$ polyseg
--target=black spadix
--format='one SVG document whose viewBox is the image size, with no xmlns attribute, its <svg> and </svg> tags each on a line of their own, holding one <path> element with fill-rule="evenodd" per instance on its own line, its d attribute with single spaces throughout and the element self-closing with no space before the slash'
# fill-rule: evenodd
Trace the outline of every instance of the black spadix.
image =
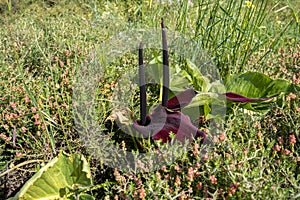
<svg viewBox="0 0 300 200">
<path fill-rule="evenodd" d="M 164 20 L 162 18 L 161 22 L 162 34 L 162 43 L 163 63 L 163 89 L 162 102 L 162 106 L 167 107 L 169 94 L 169 81 L 170 83 L 169 76 L 169 66 L 168 49 L 166 33 L 166 29 L 164 24 Z M 145 74 L 143 60 L 143 46 L 142 41 L 139 46 L 139 77 L 140 97 L 140 124 L 145 126 L 146 122 L 146 91 Z"/>
<path fill-rule="evenodd" d="M 179 111 L 190 103 L 192 99 L 196 94 L 193 89 L 188 89 L 178 94 L 169 100 L 169 70 L 168 49 L 166 33 L 166 30 L 163 18 L 161 22 L 162 34 L 162 43 L 163 65 L 163 91 L 162 102 L 151 114 L 147 115 L 146 106 L 146 92 L 145 73 L 143 59 L 143 45 L 144 44 L 140 43 L 139 48 L 139 77 L 140 99 L 140 120 L 134 122 L 133 125 L 134 129 L 140 133 L 143 137 L 147 137 L 151 136 L 152 140 L 160 140 L 160 139 L 164 142 L 170 141 L 170 132 L 176 134 L 175 138 L 183 143 L 184 143 L 187 138 L 191 141 L 195 138 L 202 137 L 204 141 L 206 137 L 204 132 L 201 131 L 191 123 L 190 118 Z"/>
</svg>

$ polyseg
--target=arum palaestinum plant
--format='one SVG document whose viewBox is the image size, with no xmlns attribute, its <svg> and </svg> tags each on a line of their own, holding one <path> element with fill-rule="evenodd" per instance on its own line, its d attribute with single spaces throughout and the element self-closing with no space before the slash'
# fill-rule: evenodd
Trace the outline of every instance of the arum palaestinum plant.
<svg viewBox="0 0 300 200">
<path fill-rule="evenodd" d="M 169 100 L 169 65 L 168 50 L 166 32 L 166 30 L 163 18 L 161 24 L 162 32 L 162 42 L 163 64 L 163 93 L 162 104 L 157 107 L 150 115 L 146 115 L 146 93 L 145 78 L 143 60 L 143 52 L 142 43 L 140 43 L 139 50 L 139 74 L 140 96 L 140 120 L 134 122 L 133 127 L 141 134 L 145 137 L 151 136 L 155 140 L 160 140 L 160 139 L 164 142 L 170 141 L 170 134 L 171 132 L 175 134 L 175 139 L 176 139 L 184 143 L 186 139 L 192 140 L 194 138 L 201 137 L 205 139 L 206 137 L 205 133 L 201 131 L 191 123 L 190 118 L 179 111 L 184 107 L 189 104 L 196 93 L 191 89 L 182 92 Z"/>
<path fill-rule="evenodd" d="M 172 132 L 177 140 L 184 143 L 188 138 L 191 142 L 194 138 L 203 137 L 202 143 L 207 138 L 204 132 L 201 131 L 193 125 L 189 117 L 181 112 L 181 109 L 190 104 L 192 100 L 199 93 L 193 89 L 188 89 L 178 94 L 169 100 L 169 84 L 170 80 L 168 50 L 166 30 L 163 18 L 161 22 L 162 34 L 162 43 L 163 65 L 163 92 L 161 105 L 158 105 L 150 115 L 147 115 L 146 106 L 146 92 L 145 73 L 143 59 L 143 50 L 142 43 L 140 43 L 139 50 L 139 74 L 140 96 L 140 120 L 135 121 L 133 124 L 133 128 L 144 137 L 150 137 L 154 140 L 162 140 L 162 142 L 167 142 L 171 140 L 170 133 Z M 257 103 L 273 99 L 277 95 L 273 95 L 270 97 L 254 97 L 250 98 L 231 91 L 221 94 L 230 102 L 234 102 L 243 104 L 248 103 Z M 241 85 L 241 89 L 246 87 Z"/>
</svg>

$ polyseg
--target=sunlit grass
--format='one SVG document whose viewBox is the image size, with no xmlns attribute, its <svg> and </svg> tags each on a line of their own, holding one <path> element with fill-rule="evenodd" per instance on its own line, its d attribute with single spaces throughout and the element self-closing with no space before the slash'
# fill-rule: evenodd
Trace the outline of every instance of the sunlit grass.
<svg viewBox="0 0 300 200">
<path fill-rule="evenodd" d="M 96 185 L 106 183 L 102 188 L 91 192 L 97 199 L 110 198 L 163 199 L 200 197 L 205 198 L 288 199 L 300 192 L 299 162 L 300 120 L 300 94 L 290 94 L 277 104 L 265 117 L 251 113 L 246 114 L 240 109 L 236 108 L 233 113 L 226 118 L 224 132 L 215 138 L 214 150 L 207 154 L 204 160 L 198 156 L 199 147 L 195 146 L 192 151 L 185 153 L 179 160 L 152 173 L 127 174 L 99 165 L 99 161 L 92 158 L 86 151 L 74 125 L 72 98 L 74 73 L 89 57 L 93 49 L 111 36 L 127 27 L 141 28 L 158 27 L 160 20 L 163 16 L 168 28 L 182 33 L 194 39 L 214 60 L 223 78 L 226 74 L 242 72 L 249 70 L 260 71 L 274 78 L 283 78 L 299 85 L 300 80 L 299 17 L 299 4 L 287 1 L 213 1 L 201 0 L 190 3 L 186 1 L 177 2 L 149 1 L 138 2 L 116 1 L 76 1 L 75 3 L 48 1 L 37 3 L 17 0 L 0 3 L 1 26 L 0 31 L 0 163 L 0 174 L 4 174 L 0 179 L 0 196 L 9 196 L 16 192 L 20 186 L 44 164 L 40 160 L 46 162 L 55 156 L 61 149 L 70 153 L 81 152 L 88 155 Z M 136 57 L 133 53 L 123 57 L 108 67 L 99 83 L 98 108 L 99 122 L 117 142 L 125 141 L 128 148 L 133 145 L 130 137 L 120 136 L 115 139 L 120 132 L 106 121 L 112 110 L 110 100 L 118 77 L 126 70 L 135 66 Z M 146 152 L 155 150 L 153 144 L 142 140 L 137 142 Z M 150 94 L 149 100 L 155 102 L 156 95 Z M 132 109 L 137 116 L 138 108 Z M 115 65 L 119 65 L 120 70 L 116 70 Z"/>
</svg>

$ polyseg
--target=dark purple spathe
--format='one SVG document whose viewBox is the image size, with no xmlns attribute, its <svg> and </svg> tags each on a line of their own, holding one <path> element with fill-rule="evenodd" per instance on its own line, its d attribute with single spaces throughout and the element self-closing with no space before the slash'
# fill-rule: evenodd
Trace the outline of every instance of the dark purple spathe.
<svg viewBox="0 0 300 200">
<path fill-rule="evenodd" d="M 170 136 L 170 132 L 175 133 L 175 139 L 180 141 L 180 142 L 184 143 L 187 139 L 191 141 L 195 138 L 202 137 L 203 139 L 207 139 L 205 133 L 201 131 L 196 127 L 192 123 L 189 117 L 180 112 L 181 109 L 190 103 L 195 94 L 194 90 L 189 89 L 180 93 L 176 96 L 170 99 L 167 104 L 167 108 L 159 104 L 155 109 L 151 114 L 152 115 L 147 115 L 147 121 L 148 123 L 144 126 L 139 124 L 138 120 L 134 122 L 133 127 L 141 134 L 145 137 L 150 137 L 154 140 L 159 140 L 161 139 L 163 143 L 167 142 L 171 140 Z"/>
</svg>

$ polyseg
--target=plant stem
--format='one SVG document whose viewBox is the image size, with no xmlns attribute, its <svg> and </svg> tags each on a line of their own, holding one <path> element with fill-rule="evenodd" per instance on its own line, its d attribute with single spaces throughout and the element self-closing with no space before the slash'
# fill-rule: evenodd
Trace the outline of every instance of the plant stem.
<svg viewBox="0 0 300 200">
<path fill-rule="evenodd" d="M 145 75 L 143 61 L 143 46 L 142 41 L 139 46 L 139 79 L 140 97 L 140 121 L 141 125 L 146 125 L 146 90 Z"/>
<path fill-rule="evenodd" d="M 167 105 L 169 93 L 169 65 L 168 54 L 168 50 L 166 34 L 166 29 L 164 24 L 164 20 L 162 19 L 161 25 L 162 29 L 162 38 L 163 56 L 163 89 L 162 106 L 167 106 Z"/>
<path fill-rule="evenodd" d="M 33 163 L 40 162 L 44 162 L 44 160 L 27 160 L 29 161 L 25 161 L 21 163 L 20 163 L 17 165 L 16 165 L 0 174 L 0 177 L 2 177 L 7 174 L 14 170 L 26 165 Z"/>
</svg>

